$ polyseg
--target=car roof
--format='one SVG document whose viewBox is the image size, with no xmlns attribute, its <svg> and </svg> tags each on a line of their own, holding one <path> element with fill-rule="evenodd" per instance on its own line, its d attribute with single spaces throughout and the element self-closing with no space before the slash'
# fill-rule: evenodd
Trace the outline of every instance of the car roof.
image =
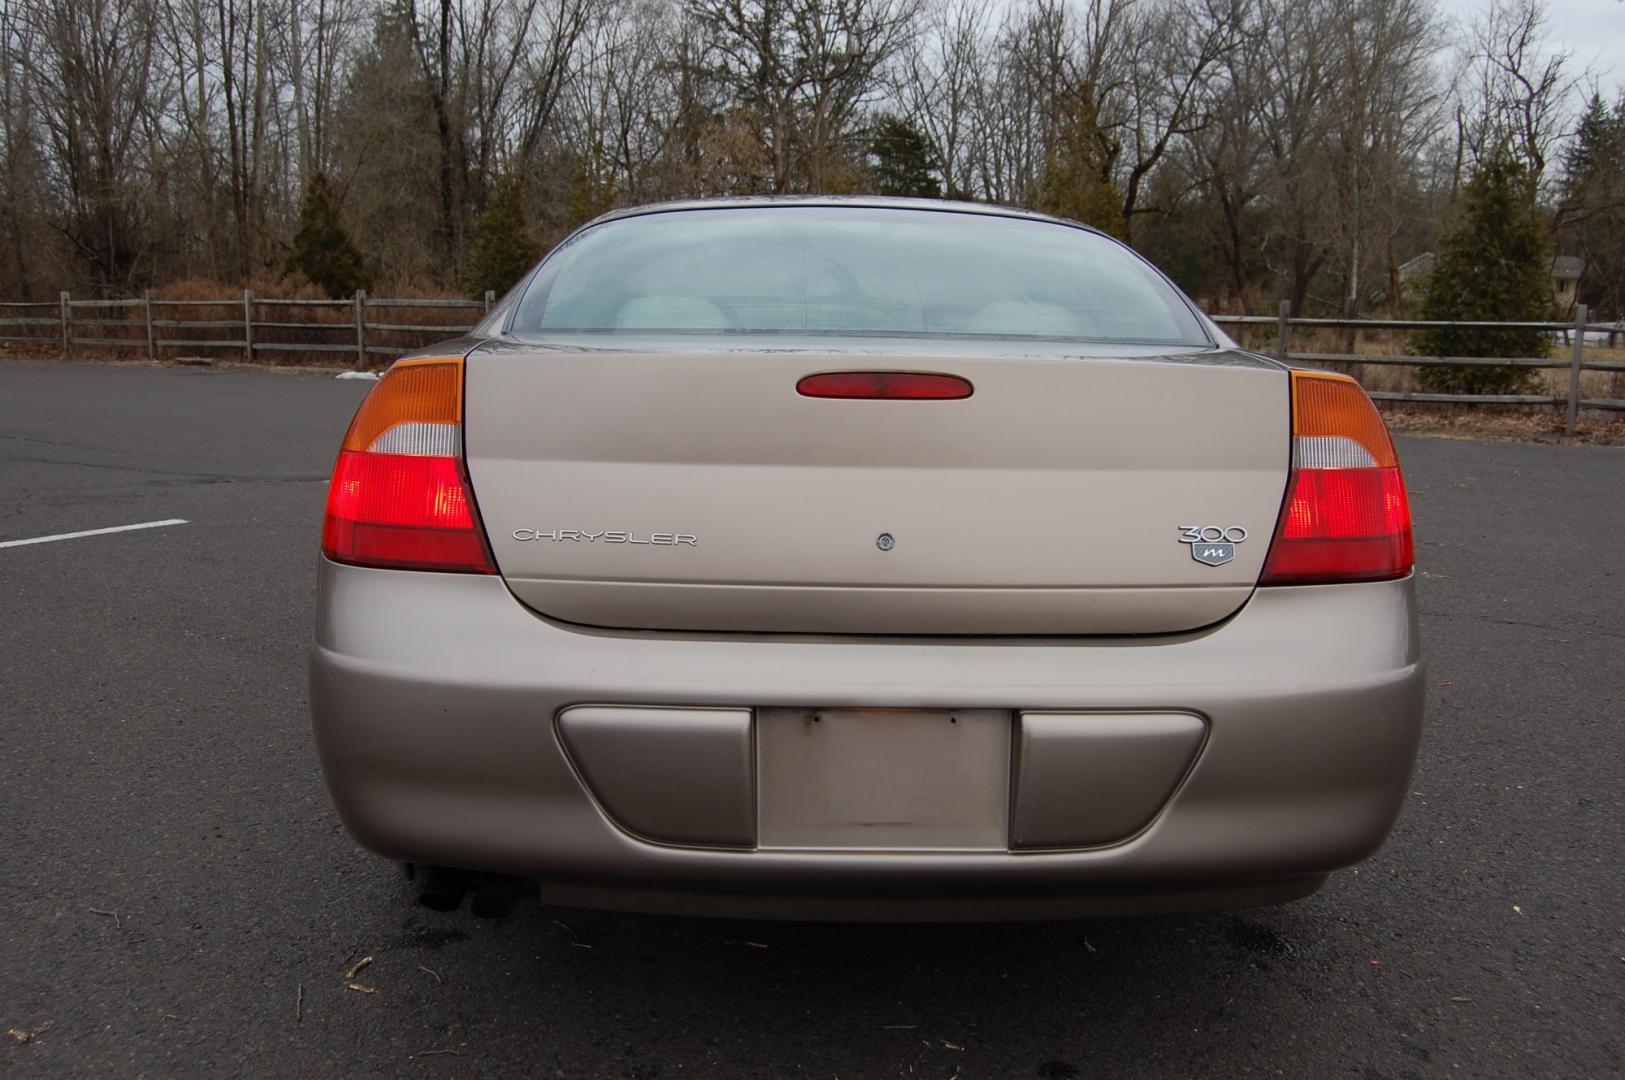
<svg viewBox="0 0 1625 1080">
<path fill-rule="evenodd" d="M 646 215 L 680 211 L 767 207 L 821 207 L 890 209 L 943 212 L 1031 220 L 1099 233 L 1098 229 L 1082 223 L 1028 210 L 991 203 L 980 203 L 946 199 L 916 198 L 870 195 L 845 196 L 827 195 L 758 195 L 684 199 L 652 203 L 610 211 L 586 223 L 582 229 L 609 221 Z"/>
</svg>

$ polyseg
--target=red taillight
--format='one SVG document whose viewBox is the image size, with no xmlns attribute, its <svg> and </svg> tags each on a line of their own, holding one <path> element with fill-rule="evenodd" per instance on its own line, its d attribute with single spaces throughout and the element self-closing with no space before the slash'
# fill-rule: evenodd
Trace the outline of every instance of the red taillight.
<svg viewBox="0 0 1625 1080">
<path fill-rule="evenodd" d="M 470 499 L 460 457 L 461 365 L 459 360 L 404 361 L 391 369 L 363 402 L 346 435 L 330 484 L 322 542 L 323 554 L 335 561 L 382 568 L 495 573 L 475 509 Z"/>
<path fill-rule="evenodd" d="M 1320 372 L 1293 372 L 1293 462 L 1286 499 L 1261 580 L 1262 585 L 1319 584 L 1381 580 L 1402 576 L 1412 570 L 1414 555 L 1411 519 L 1405 487 L 1392 442 L 1374 406 L 1352 378 Z"/>
<path fill-rule="evenodd" d="M 1359 468 L 1340 470 L 1293 469 L 1289 493 L 1268 561 L 1262 584 L 1299 584 L 1377 580 L 1399 576 L 1409 571 L 1415 559 L 1405 487 L 1398 468 Z"/>
<path fill-rule="evenodd" d="M 323 536 L 323 552 L 337 561 L 380 567 L 490 572 L 482 537 L 476 527 L 456 458 L 341 451 L 331 484 Z"/>
<path fill-rule="evenodd" d="M 807 376 L 798 381 L 797 392 L 804 396 L 819 398 L 919 400 L 955 400 L 970 397 L 974 388 L 969 381 L 954 375 L 930 373 L 869 371 L 823 373 Z"/>
</svg>

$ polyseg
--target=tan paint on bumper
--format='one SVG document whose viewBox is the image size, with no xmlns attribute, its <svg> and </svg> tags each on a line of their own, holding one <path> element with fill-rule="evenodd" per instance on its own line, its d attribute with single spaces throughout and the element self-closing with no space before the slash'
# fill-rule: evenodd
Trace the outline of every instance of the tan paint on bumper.
<svg viewBox="0 0 1625 1080">
<path fill-rule="evenodd" d="M 654 634 L 556 625 L 525 610 L 496 578 L 359 569 L 322 562 L 320 618 L 311 666 L 311 706 L 323 769 L 342 818 L 363 845 L 396 858 L 539 876 L 587 896 L 684 896 L 718 894 L 894 898 L 1057 897 L 1122 897 L 1113 911 L 1211 905 L 1216 895 L 1301 895 L 1320 874 L 1362 859 L 1381 845 L 1404 799 L 1420 732 L 1423 692 L 1411 581 L 1259 591 L 1230 621 L 1198 633 L 1142 639 L 874 639 Z M 1208 742 L 1183 785 L 1153 824 L 1121 845 L 1077 851 L 963 853 L 789 852 L 679 848 L 642 841 L 617 828 L 594 802 L 561 750 L 553 719 L 562 707 L 607 702 L 630 705 L 915 707 L 1198 712 L 1210 723 Z"/>
</svg>

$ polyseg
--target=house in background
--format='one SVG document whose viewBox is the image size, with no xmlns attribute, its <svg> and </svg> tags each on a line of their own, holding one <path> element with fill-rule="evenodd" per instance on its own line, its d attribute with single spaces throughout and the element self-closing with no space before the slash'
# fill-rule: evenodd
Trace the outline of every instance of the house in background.
<svg viewBox="0 0 1625 1080">
<path fill-rule="evenodd" d="M 1578 256 L 1560 255 L 1553 258 L 1551 266 L 1551 276 L 1555 300 L 1560 312 L 1566 317 L 1573 315 L 1578 289 L 1578 283 L 1584 268 L 1584 260 Z"/>
<path fill-rule="evenodd" d="M 1551 259 L 1550 274 L 1554 300 L 1562 318 L 1572 317 L 1578 292 L 1578 283 L 1584 269 L 1584 261 L 1580 256 L 1560 255 Z M 1407 304 L 1419 298 L 1425 286 L 1425 281 L 1436 261 L 1436 254 L 1430 251 L 1421 253 L 1401 264 L 1398 271 L 1404 298 Z"/>
</svg>

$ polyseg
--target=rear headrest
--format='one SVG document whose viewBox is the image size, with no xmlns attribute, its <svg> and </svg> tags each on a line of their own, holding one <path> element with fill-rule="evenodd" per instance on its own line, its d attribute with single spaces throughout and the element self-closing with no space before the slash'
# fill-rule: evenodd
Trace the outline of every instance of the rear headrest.
<svg viewBox="0 0 1625 1080">
<path fill-rule="evenodd" d="M 634 298 L 625 303 L 617 314 L 616 327 L 631 329 L 728 329 L 730 324 L 726 315 L 716 304 L 704 298 L 676 295 L 648 295 Z"/>
<path fill-rule="evenodd" d="M 965 333 L 1067 336 L 1080 334 L 1081 329 L 1078 319 L 1073 313 L 1058 305 L 1024 300 L 996 301 L 983 306 L 972 316 L 963 329 Z"/>
</svg>

